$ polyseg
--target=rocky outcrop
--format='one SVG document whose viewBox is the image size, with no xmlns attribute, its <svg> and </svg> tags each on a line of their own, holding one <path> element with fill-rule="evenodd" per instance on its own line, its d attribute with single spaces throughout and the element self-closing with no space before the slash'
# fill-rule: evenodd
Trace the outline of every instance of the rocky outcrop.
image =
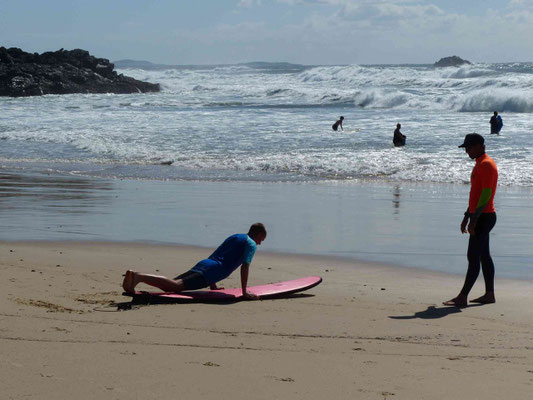
<svg viewBox="0 0 533 400">
<path fill-rule="evenodd" d="M 445 57 L 434 63 L 434 67 L 455 67 L 460 66 L 466 64 L 472 64 L 472 63 L 457 56 L 452 56 L 448 57 Z"/>
<path fill-rule="evenodd" d="M 0 96 L 7 96 L 16 97 L 52 94 L 91 93 L 113 93 L 120 94 L 154 92 L 160 91 L 159 84 L 139 81 L 115 72 L 114 65 L 106 59 L 91 56 L 88 51 L 77 49 L 69 51 L 61 49 L 55 52 L 35 53 L 27 53 L 18 48 L 10 48 L 0 47 Z"/>
</svg>

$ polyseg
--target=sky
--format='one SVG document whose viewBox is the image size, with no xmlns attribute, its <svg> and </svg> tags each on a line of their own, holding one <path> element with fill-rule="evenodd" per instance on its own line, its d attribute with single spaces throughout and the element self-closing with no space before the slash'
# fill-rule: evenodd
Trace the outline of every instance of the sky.
<svg viewBox="0 0 533 400">
<path fill-rule="evenodd" d="M 473 62 L 506 62 L 533 61 L 533 0 L 220 0 L 0 0 L 0 47 L 18 47 L 27 52 L 39 52 L 81 48 L 89 51 L 92 55 L 116 61 L 122 59 L 145 60 L 162 64 L 226 64 L 255 61 L 286 62 L 314 65 L 341 64 L 417 64 L 432 63 L 445 56 L 457 55 Z"/>
</svg>

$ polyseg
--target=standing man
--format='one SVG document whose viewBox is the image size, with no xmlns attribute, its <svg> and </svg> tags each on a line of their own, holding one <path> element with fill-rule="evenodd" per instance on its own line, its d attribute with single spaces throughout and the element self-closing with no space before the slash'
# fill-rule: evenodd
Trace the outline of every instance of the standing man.
<svg viewBox="0 0 533 400">
<path fill-rule="evenodd" d="M 148 274 L 130 270 L 126 271 L 122 286 L 126 293 L 131 294 L 135 293 L 135 288 L 140 282 L 170 292 L 180 292 L 184 290 L 194 290 L 209 287 L 213 290 L 219 289 L 216 283 L 226 278 L 240 266 L 241 287 L 244 298 L 256 299 L 259 297 L 247 291 L 249 267 L 258 245 L 265 240 L 267 233 L 265 227 L 262 223 L 254 223 L 250 228 L 247 234 L 236 234 L 229 237 L 206 259 L 199 262 L 188 271 L 173 279 L 163 276 Z"/>
<path fill-rule="evenodd" d="M 464 147 L 466 152 L 471 159 L 475 159 L 476 163 L 471 174 L 471 187 L 469 199 L 469 206 L 464 215 L 460 228 L 462 233 L 470 233 L 467 255 L 468 261 L 468 268 L 463 288 L 457 297 L 443 303 L 445 305 L 462 307 L 467 305 L 467 297 L 479 274 L 481 265 L 485 282 L 485 295 L 470 301 L 483 304 L 495 303 L 494 286 L 494 265 L 490 254 L 489 243 L 489 234 L 496 222 L 496 215 L 494 205 L 494 197 L 496 190 L 498 175 L 497 167 L 493 159 L 485 153 L 484 137 L 476 133 L 466 134 L 464 141 L 459 147 Z"/>
<path fill-rule="evenodd" d="M 501 117 L 496 110 L 490 120 L 491 130 L 491 134 L 499 134 L 503 126 L 503 122 Z"/>
</svg>

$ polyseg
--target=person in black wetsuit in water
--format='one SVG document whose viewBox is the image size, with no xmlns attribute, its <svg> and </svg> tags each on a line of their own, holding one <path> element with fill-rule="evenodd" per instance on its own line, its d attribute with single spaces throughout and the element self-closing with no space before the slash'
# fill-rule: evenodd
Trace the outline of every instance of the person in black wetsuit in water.
<svg viewBox="0 0 533 400">
<path fill-rule="evenodd" d="M 491 134 L 499 134 L 503 126 L 503 121 L 501 117 L 502 116 L 499 116 L 497 111 L 494 111 L 494 113 L 490 120 L 491 132 Z"/>
<path fill-rule="evenodd" d="M 404 146 L 405 144 L 406 138 L 407 137 L 400 132 L 401 125 L 402 124 L 398 123 L 396 128 L 394 132 L 393 141 L 394 146 L 398 147 L 399 146 Z"/>
<path fill-rule="evenodd" d="M 332 129 L 335 131 L 337 131 L 339 127 L 340 125 L 340 127 L 343 132 L 343 128 L 342 123 L 344 119 L 344 117 L 342 116 L 340 116 L 340 119 L 335 122 L 332 126 Z"/>
</svg>

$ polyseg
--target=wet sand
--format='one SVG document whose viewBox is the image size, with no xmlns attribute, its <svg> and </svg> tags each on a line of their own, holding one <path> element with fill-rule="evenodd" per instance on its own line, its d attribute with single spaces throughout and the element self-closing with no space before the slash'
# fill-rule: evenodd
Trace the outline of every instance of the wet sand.
<svg viewBox="0 0 533 400">
<path fill-rule="evenodd" d="M 185 246 L 83 242 L 1 242 L 0 247 L 0 269 L 4 284 L 0 302 L 0 375 L 3 398 L 67 399 L 132 399 L 141 398 L 238 399 L 437 399 L 452 398 L 517 399 L 530 397 L 533 384 L 533 302 L 531 281 L 497 280 L 497 304 L 463 308 L 441 307 L 440 302 L 457 294 L 463 277 L 329 257 L 269 253 L 261 246 L 252 264 L 250 284 L 261 284 L 311 275 L 321 275 L 325 282 L 307 292 L 282 299 L 221 304 L 167 304 L 135 305 L 129 310 L 117 312 L 116 304 L 130 301 L 121 295 L 122 273 L 128 268 L 175 275 L 209 254 L 212 249 Z M 222 283 L 227 287 L 239 286 L 238 273 Z M 471 296 L 482 294 L 481 278 Z"/>
<path fill-rule="evenodd" d="M 119 180 L 4 170 L 0 177 L 0 240 L 92 240 L 218 246 L 220 239 L 236 232 L 245 232 L 251 223 L 261 220 L 267 227 L 270 236 L 261 247 L 269 251 L 343 257 L 347 259 L 386 263 L 463 275 L 465 270 L 468 236 L 460 234 L 459 227 L 468 199 L 468 185 L 425 184 L 377 182 L 318 182 L 294 183 Z M 491 247 L 498 277 L 533 279 L 530 270 L 533 260 L 533 209 L 530 203 L 533 189 L 499 187 L 496 199 L 498 222 L 491 235 Z"/>
</svg>

